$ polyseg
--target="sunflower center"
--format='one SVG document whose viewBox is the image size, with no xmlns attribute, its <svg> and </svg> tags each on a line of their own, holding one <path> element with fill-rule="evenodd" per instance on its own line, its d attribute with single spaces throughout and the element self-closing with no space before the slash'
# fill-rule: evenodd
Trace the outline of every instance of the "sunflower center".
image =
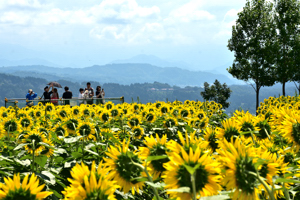
<svg viewBox="0 0 300 200">
<path fill-rule="evenodd" d="M 252 123 L 248 122 L 244 122 L 242 125 L 241 130 L 241 132 L 246 132 L 255 130 L 254 129 L 254 127 Z M 252 135 L 249 133 L 243 135 L 246 137 L 250 137 Z"/>
<path fill-rule="evenodd" d="M 87 109 L 86 108 L 83 112 L 85 116 L 89 116 L 90 115 L 90 111 Z"/>
<path fill-rule="evenodd" d="M 180 113 L 182 117 L 186 117 L 190 114 L 189 113 L 187 110 L 183 109 L 183 111 L 182 109 Z"/>
<path fill-rule="evenodd" d="M 164 145 L 158 144 L 154 146 L 153 147 L 150 151 L 150 156 L 157 156 L 166 155 L 166 147 Z M 153 167 L 155 170 L 156 171 L 161 172 L 165 171 L 165 167 L 164 169 L 163 164 L 168 162 L 169 160 L 169 158 L 163 158 L 165 159 L 156 160 L 152 160 L 151 163 Z"/>
<path fill-rule="evenodd" d="M 74 109 L 73 112 L 73 114 L 77 115 L 79 112 L 79 110 L 78 109 Z"/>
<path fill-rule="evenodd" d="M 85 136 L 89 135 L 91 132 L 91 127 L 89 125 L 85 124 L 81 126 L 80 125 L 79 131 L 80 135 Z"/>
<path fill-rule="evenodd" d="M 165 122 L 165 126 L 168 128 L 172 127 L 176 125 L 176 123 L 174 119 L 167 119 Z"/>
<path fill-rule="evenodd" d="M 116 160 L 117 170 L 118 171 L 120 176 L 128 182 L 130 182 L 133 184 L 135 184 L 139 182 L 136 180 L 131 180 L 141 176 L 141 171 L 143 170 L 139 167 L 133 164 L 133 162 L 141 164 L 137 155 L 132 154 L 131 152 L 127 152 L 125 155 L 125 153 L 121 153 L 118 157 L 117 162 Z"/>
<path fill-rule="evenodd" d="M 300 123 L 297 122 L 296 124 L 293 124 L 292 129 L 292 135 L 296 143 L 300 144 Z"/>
<path fill-rule="evenodd" d="M 109 114 L 107 113 L 103 113 L 101 117 L 101 119 L 105 122 L 109 120 Z"/>
<path fill-rule="evenodd" d="M 227 141 L 230 141 L 232 136 L 238 136 L 240 135 L 238 130 L 234 127 L 228 127 L 225 131 L 225 132 L 224 136 Z"/>
<path fill-rule="evenodd" d="M 14 121 L 7 121 L 6 123 L 5 121 L 4 127 L 5 131 L 13 132 L 17 130 L 17 123 Z"/>
<path fill-rule="evenodd" d="M 69 119 L 67 123 L 67 128 L 74 131 L 78 126 L 78 121 L 75 119 Z"/>
<path fill-rule="evenodd" d="M 5 200 L 14 200 L 18 199 L 27 200 L 36 200 L 36 195 L 32 194 L 31 194 L 30 190 L 25 190 L 22 188 L 18 188 L 20 189 L 13 190 L 9 190 L 8 194 L 2 199 Z"/>
<path fill-rule="evenodd" d="M 151 122 L 154 118 L 153 114 L 150 113 L 146 115 L 146 120 L 149 122 Z"/>
<path fill-rule="evenodd" d="M 113 117 L 118 116 L 119 113 L 117 109 L 112 109 L 111 112 L 111 114 Z"/>
<path fill-rule="evenodd" d="M 138 137 L 142 135 L 142 130 L 139 128 L 135 128 L 133 131 L 135 137 Z"/>
<path fill-rule="evenodd" d="M 139 120 L 136 118 L 131 118 L 129 122 L 130 125 L 133 126 L 137 126 L 139 124 Z"/>
<path fill-rule="evenodd" d="M 27 128 L 30 124 L 30 120 L 26 118 L 25 118 L 21 120 L 21 123 L 22 127 Z"/>
<path fill-rule="evenodd" d="M 254 192 L 255 186 L 256 177 L 254 175 L 247 173 L 250 172 L 255 172 L 255 167 L 252 161 L 253 160 L 248 157 L 246 155 L 246 157 L 238 159 L 236 165 L 236 173 L 235 171 L 237 185 L 242 191 L 248 193 L 248 194 L 252 194 Z"/>
<path fill-rule="evenodd" d="M 66 117 L 67 115 L 66 111 L 65 110 L 61 110 L 59 113 L 61 117 Z"/>
<path fill-rule="evenodd" d="M 265 162 L 262 166 L 262 167 L 259 171 L 260 175 L 265 178 L 266 178 L 267 174 L 269 173 L 268 168 L 268 166 Z"/>
<path fill-rule="evenodd" d="M 162 107 L 161 110 L 161 112 L 165 114 L 166 113 L 168 112 L 168 108 L 166 107 Z"/>
<path fill-rule="evenodd" d="M 209 174 L 205 169 L 206 168 L 202 165 L 200 165 L 198 169 L 195 172 L 196 178 L 195 176 L 196 191 L 201 191 L 205 186 L 208 182 L 208 178 Z M 177 172 L 177 173 L 176 177 L 178 181 L 178 185 L 181 187 L 189 187 L 191 190 L 192 192 L 192 187 L 191 176 L 189 172 L 187 170 L 182 164 Z M 195 167 L 198 163 L 190 162 L 185 164 L 191 167 Z"/>
<path fill-rule="evenodd" d="M 267 121 L 260 121 L 256 126 L 260 128 L 259 132 L 260 133 L 256 136 L 261 139 L 266 139 L 268 137 L 267 133 L 270 134 L 271 132 L 271 128 L 269 124 L 268 125 Z"/>
<path fill-rule="evenodd" d="M 214 152 L 218 147 L 217 138 L 216 139 L 215 133 L 211 133 L 213 134 L 210 134 L 208 139 L 210 147 L 213 149 Z"/>
</svg>

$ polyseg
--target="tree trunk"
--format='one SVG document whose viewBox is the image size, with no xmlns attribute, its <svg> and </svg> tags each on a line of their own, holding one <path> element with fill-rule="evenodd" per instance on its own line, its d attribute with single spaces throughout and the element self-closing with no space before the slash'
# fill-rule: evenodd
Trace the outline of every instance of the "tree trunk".
<svg viewBox="0 0 300 200">
<path fill-rule="evenodd" d="M 286 82 L 284 81 L 282 85 L 282 92 L 283 94 L 281 95 L 285 96 L 285 86 Z"/>
<path fill-rule="evenodd" d="M 259 105 L 259 92 L 260 88 L 256 83 L 256 117 L 258 113 L 257 112 Z"/>
</svg>

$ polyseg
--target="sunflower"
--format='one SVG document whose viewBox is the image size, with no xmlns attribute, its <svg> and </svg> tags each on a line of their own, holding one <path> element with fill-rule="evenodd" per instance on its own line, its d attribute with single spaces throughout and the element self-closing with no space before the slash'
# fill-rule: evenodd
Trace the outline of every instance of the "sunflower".
<svg viewBox="0 0 300 200">
<path fill-rule="evenodd" d="M 258 131 L 259 131 L 258 127 L 256 125 L 255 127 L 254 120 L 254 116 L 252 115 L 247 111 L 242 117 L 238 117 L 237 120 L 238 125 L 241 132 Z M 247 137 L 251 136 L 251 133 L 247 133 L 249 134 L 244 134 L 245 137 Z"/>
<path fill-rule="evenodd" d="M 103 110 L 100 114 L 99 118 L 100 118 L 101 121 L 105 122 L 109 121 L 110 117 L 110 113 L 106 110 Z"/>
<path fill-rule="evenodd" d="M 139 154 L 141 159 L 145 160 L 150 156 L 163 156 L 168 154 L 165 154 L 169 151 L 166 146 L 167 139 L 167 135 L 163 135 L 160 139 L 157 133 L 155 138 L 151 135 L 150 137 L 146 137 L 145 136 L 144 143 L 146 147 L 139 147 L 140 152 Z M 166 158 L 155 160 L 150 161 L 150 165 L 149 166 L 151 170 L 150 171 L 155 179 L 157 179 L 165 169 L 162 164 L 169 162 L 169 158 L 167 156 Z"/>
<path fill-rule="evenodd" d="M 153 123 L 156 119 L 156 117 L 154 113 L 153 112 L 150 112 L 146 113 L 144 117 L 146 119 L 144 120 L 150 123 Z"/>
<path fill-rule="evenodd" d="M 142 123 L 142 120 L 140 116 L 138 115 L 134 115 L 130 117 L 129 116 L 127 123 L 131 128 L 135 126 L 137 126 Z"/>
<path fill-rule="evenodd" d="M 218 149 L 218 145 L 215 129 L 211 127 L 207 127 L 204 131 L 204 136 L 203 136 L 206 141 L 209 142 L 209 147 L 213 150 L 211 151 L 216 151 L 214 150 Z"/>
<path fill-rule="evenodd" d="M 256 173 L 255 162 L 256 153 L 256 149 L 252 147 L 244 145 L 238 137 L 233 143 L 233 137 L 230 143 L 225 139 L 223 139 L 223 145 L 220 145 L 224 148 L 216 150 L 220 155 L 219 159 L 223 166 L 224 170 L 224 176 L 223 183 L 228 190 L 234 190 L 232 198 L 235 200 L 241 199 L 258 200 L 259 198 L 259 191 L 257 187 L 257 179 L 254 175 L 248 172 Z"/>
<path fill-rule="evenodd" d="M 113 108 L 114 107 L 114 103 L 110 101 L 108 101 L 107 103 L 106 101 L 105 107 L 108 111 L 109 110 Z"/>
<path fill-rule="evenodd" d="M 138 125 L 139 126 L 135 126 L 131 128 L 133 136 L 135 139 L 141 139 L 144 133 L 144 129 Z"/>
<path fill-rule="evenodd" d="M 78 136 L 84 136 L 80 139 L 82 140 L 86 140 L 90 139 L 92 140 L 96 140 L 95 133 L 95 129 L 93 124 L 89 122 L 82 122 L 80 123 L 79 124 L 77 130 L 77 132 L 76 132 Z"/>
<path fill-rule="evenodd" d="M 13 118 L 10 119 L 8 118 L 6 119 L 2 122 L 4 130 L 7 134 L 9 133 L 11 134 L 17 131 L 19 131 L 20 127 L 20 125 L 19 125 L 17 120 Z"/>
<path fill-rule="evenodd" d="M 291 115 L 286 116 L 286 117 L 282 123 L 278 128 L 282 134 L 282 135 L 289 143 L 293 145 L 294 148 L 295 146 L 298 152 L 300 148 L 300 115 L 297 114 L 299 113 L 293 112 L 289 114 Z"/>
<path fill-rule="evenodd" d="M 21 128 L 22 126 L 22 129 L 26 129 L 26 130 L 30 129 L 31 124 L 32 126 L 32 121 L 27 117 L 22 117 L 24 118 L 20 118 L 19 122 Z"/>
<path fill-rule="evenodd" d="M 74 118 L 71 118 L 67 119 L 65 124 L 64 127 L 68 132 L 70 134 L 75 134 L 77 128 L 79 124 L 79 120 L 78 120 Z"/>
<path fill-rule="evenodd" d="M 67 137 L 69 135 L 67 130 L 66 130 L 65 126 L 63 126 L 59 124 L 55 125 L 52 129 L 52 132 L 54 132 L 59 140 L 60 139 L 63 137 Z"/>
<path fill-rule="evenodd" d="M 96 168 L 95 162 L 92 162 L 91 170 L 84 164 L 82 162 L 80 166 L 77 162 L 75 167 L 72 168 L 71 175 L 73 179 L 68 178 L 71 185 L 66 188 L 62 192 L 64 195 L 66 200 L 89 199 L 114 200 L 116 200 L 114 194 L 115 190 L 119 187 L 114 181 L 107 180 L 106 175 L 108 173 L 108 169 L 102 165 L 102 161 L 99 165 L 97 171 Z"/>
<path fill-rule="evenodd" d="M 29 151 L 28 152 L 28 153 L 33 154 L 34 151 L 35 155 L 38 155 L 44 150 L 45 146 L 40 143 L 43 142 L 43 143 L 47 142 L 47 138 L 46 140 L 45 135 L 39 132 L 34 131 L 30 131 L 32 132 L 28 132 L 25 136 L 24 134 L 24 139 L 22 141 L 23 143 L 27 143 L 27 145 L 25 145 L 25 150 Z M 33 143 L 34 140 L 34 145 Z"/>
<path fill-rule="evenodd" d="M 135 193 L 135 189 L 138 193 L 145 183 L 135 180 L 145 175 L 144 174 L 141 168 L 132 163 L 134 162 L 137 163 L 142 164 L 138 156 L 135 152 L 130 151 L 128 147 L 130 142 L 128 141 L 126 144 L 126 140 L 123 140 L 122 146 L 116 145 L 116 147 L 112 146 L 108 147 L 108 152 L 105 153 L 109 158 L 104 158 L 105 164 L 110 170 L 108 177 L 109 178 L 117 182 L 126 194 L 131 189 L 133 195 Z"/>
<path fill-rule="evenodd" d="M 176 142 L 172 140 L 167 143 L 167 148 L 171 150 L 172 152 L 176 152 L 179 155 L 182 147 L 185 151 L 187 151 L 191 148 L 194 150 L 196 150 L 198 146 L 202 149 L 206 149 L 208 145 L 208 142 L 204 141 L 201 139 L 199 139 L 195 136 L 196 132 L 196 131 L 193 132 L 189 134 L 187 133 L 185 133 L 185 139 L 183 136 L 181 132 L 179 130 L 178 133 L 179 140 L 180 141 Z"/>
<path fill-rule="evenodd" d="M 217 138 L 224 138 L 228 141 L 231 141 L 231 137 L 236 137 L 240 136 L 240 128 L 238 124 L 234 118 L 230 118 L 230 119 L 225 120 L 221 122 L 222 126 L 222 128 L 216 128 Z"/>
<path fill-rule="evenodd" d="M 110 113 L 111 117 L 116 117 L 120 116 L 121 113 L 120 113 L 119 109 L 115 108 L 114 108 L 110 110 Z"/>
<path fill-rule="evenodd" d="M 166 170 L 162 176 L 166 185 L 165 188 L 171 190 L 167 191 L 171 198 L 174 198 L 183 200 L 192 199 L 194 191 L 196 194 L 197 199 L 204 196 L 209 196 L 217 194 L 221 187 L 219 184 L 221 180 L 219 163 L 215 160 L 207 153 L 202 154 L 201 151 L 202 151 L 199 147 L 194 151 L 191 147 L 187 153 L 182 147 L 180 150 L 182 156 L 175 152 L 169 153 L 170 162 L 163 164 Z M 180 193 L 172 190 L 173 189 L 177 189 L 183 187 L 189 188 L 189 192 Z M 197 167 L 193 175 L 187 170 L 187 166 L 191 168 Z M 193 183 L 191 177 L 194 176 L 195 191 L 193 190 Z"/>
<path fill-rule="evenodd" d="M 54 145 L 52 141 L 50 140 L 45 139 L 47 140 L 44 142 L 46 145 L 44 145 L 44 149 L 40 152 L 40 155 L 44 155 L 48 157 L 48 158 L 52 156 L 54 153 Z"/>
<path fill-rule="evenodd" d="M 50 192 L 46 191 L 41 192 L 43 189 L 45 185 L 40 185 L 39 187 L 39 181 L 37 177 L 34 173 L 31 175 L 27 174 L 21 183 L 20 178 L 20 174 L 14 174 L 14 175 L 13 179 L 9 178 L 4 178 L 5 183 L 0 185 L 0 199 L 10 199 L 35 200 L 39 200 L 44 199 L 53 193 L 54 192 Z"/>
<path fill-rule="evenodd" d="M 176 118 L 172 117 L 169 117 L 163 121 L 163 126 L 166 128 L 171 128 L 178 125 L 178 122 Z"/>
</svg>

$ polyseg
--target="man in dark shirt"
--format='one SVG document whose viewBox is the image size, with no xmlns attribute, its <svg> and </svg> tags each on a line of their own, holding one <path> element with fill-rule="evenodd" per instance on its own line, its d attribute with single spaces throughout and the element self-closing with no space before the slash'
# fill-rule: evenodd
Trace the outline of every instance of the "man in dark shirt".
<svg viewBox="0 0 300 200">
<path fill-rule="evenodd" d="M 65 88 L 65 92 L 63 94 L 62 98 L 65 99 L 72 99 L 72 95 L 73 96 L 71 91 L 69 91 L 69 87 L 65 86 L 64 90 Z M 69 105 L 70 103 L 70 101 L 69 100 L 65 100 L 65 105 Z"/>
<path fill-rule="evenodd" d="M 53 93 L 53 86 L 51 83 L 50 87 L 50 88 L 48 86 L 47 85 L 44 89 L 44 93 L 43 94 L 45 102 L 50 102 L 51 98 L 51 94 Z M 51 88 L 52 88 L 50 92 L 49 91 L 49 90 Z"/>
</svg>

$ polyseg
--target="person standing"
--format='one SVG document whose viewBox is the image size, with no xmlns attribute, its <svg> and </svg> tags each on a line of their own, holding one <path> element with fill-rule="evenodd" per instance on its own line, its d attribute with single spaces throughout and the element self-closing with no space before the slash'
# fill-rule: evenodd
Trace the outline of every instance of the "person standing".
<svg viewBox="0 0 300 200">
<path fill-rule="evenodd" d="M 96 98 L 103 98 L 101 88 L 101 86 L 97 86 L 96 89 Z M 97 99 L 96 102 L 98 104 L 102 103 L 102 100 Z"/>
<path fill-rule="evenodd" d="M 44 91 L 43 95 L 45 103 L 48 102 L 50 102 L 51 98 L 51 94 L 53 93 L 53 84 L 51 84 L 50 87 L 50 88 L 48 86 L 47 85 L 44 89 Z M 52 88 L 50 92 L 49 91 L 51 87 Z"/>
<path fill-rule="evenodd" d="M 65 88 L 65 92 L 63 94 L 62 98 L 65 99 L 72 99 L 72 95 L 73 96 L 71 91 L 69 91 L 69 87 L 65 86 L 64 90 Z M 69 100 L 65 100 L 64 103 L 66 105 L 70 105 L 70 101 Z"/>
<path fill-rule="evenodd" d="M 82 88 L 79 89 L 79 94 L 78 99 L 85 99 L 85 96 L 84 89 Z M 86 103 L 82 100 L 81 100 L 77 102 L 80 104 L 78 105 L 84 104 Z"/>
<path fill-rule="evenodd" d="M 58 95 L 57 88 L 55 88 L 54 87 L 53 92 L 51 96 L 51 101 L 54 105 L 58 105 L 59 93 Z"/>
<path fill-rule="evenodd" d="M 87 82 L 87 87 L 85 89 L 88 93 L 88 98 L 87 96 L 88 101 L 87 99 L 87 104 L 93 104 L 93 100 L 91 99 L 94 95 L 94 90 L 91 86 L 91 83 L 89 82 Z"/>
<path fill-rule="evenodd" d="M 34 104 L 32 100 L 37 97 L 37 94 L 32 91 L 34 90 L 30 89 L 29 88 L 27 95 L 26 96 L 26 100 L 28 100 L 26 103 L 27 106 L 33 106 Z"/>
</svg>

